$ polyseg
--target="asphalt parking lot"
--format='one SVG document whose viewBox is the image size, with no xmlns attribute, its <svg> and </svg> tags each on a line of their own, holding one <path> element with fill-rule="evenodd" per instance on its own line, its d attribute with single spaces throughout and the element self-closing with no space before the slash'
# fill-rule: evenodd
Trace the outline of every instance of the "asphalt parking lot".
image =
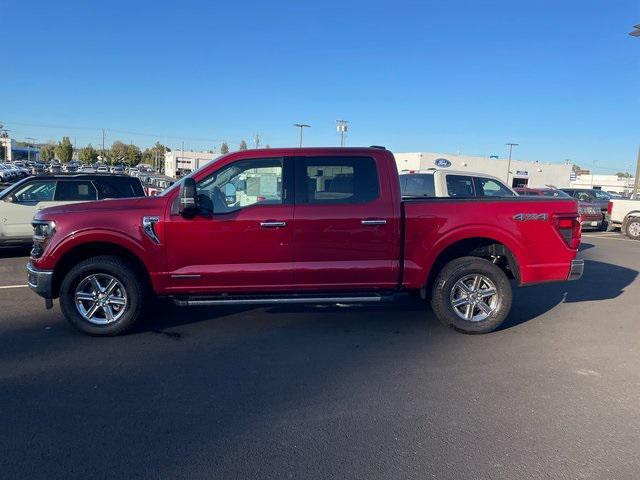
<svg viewBox="0 0 640 480">
<path fill-rule="evenodd" d="M 615 233 L 585 233 L 581 254 L 586 270 L 582 281 L 543 285 L 516 290 L 513 311 L 505 328 L 484 336 L 465 336 L 442 327 L 427 308 L 417 302 L 396 306 L 358 307 L 179 308 L 168 305 L 131 335 L 114 338 L 90 338 L 66 325 L 56 304 L 52 311 L 44 310 L 43 301 L 24 287 L 26 250 L 0 250 L 0 453 L 0 471 L 3 478 L 274 478 L 492 478 L 637 478 L 640 464 L 640 244 Z"/>
</svg>

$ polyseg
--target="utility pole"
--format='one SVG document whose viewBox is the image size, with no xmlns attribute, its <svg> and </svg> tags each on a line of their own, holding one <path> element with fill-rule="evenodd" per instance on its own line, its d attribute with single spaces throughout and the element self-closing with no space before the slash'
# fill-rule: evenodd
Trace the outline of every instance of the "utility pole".
<svg viewBox="0 0 640 480">
<path fill-rule="evenodd" d="M 300 129 L 299 143 L 299 147 L 302 147 L 303 145 L 303 130 L 304 128 L 308 128 L 311 126 L 307 124 L 297 123 L 293 125 Z"/>
<path fill-rule="evenodd" d="M 507 143 L 505 144 L 509 146 L 509 150 L 508 165 L 506 178 L 507 184 L 507 186 L 511 186 L 509 183 L 509 177 L 511 164 L 512 156 L 512 150 L 514 146 L 518 146 L 520 144 L 514 143 Z"/>
<path fill-rule="evenodd" d="M 105 158 L 105 130 L 103 127 L 102 132 L 102 159 L 104 162 Z"/>
<path fill-rule="evenodd" d="M 338 120 L 336 121 L 337 125 L 337 132 L 339 133 L 340 137 L 340 147 L 344 147 L 344 138 L 346 131 L 347 133 L 348 125 L 348 121 L 344 120 Z"/>
<path fill-rule="evenodd" d="M 255 133 L 254 138 L 255 148 L 258 149 L 260 144 L 260 138 L 258 133 Z"/>
<path fill-rule="evenodd" d="M 634 181 L 634 189 L 632 193 L 632 199 L 638 199 L 638 190 L 640 186 L 640 146 L 638 151 L 636 171 Z M 636 24 L 638 25 L 634 25 L 634 30 L 628 34 L 635 37 L 640 37 L 640 24 Z"/>
</svg>

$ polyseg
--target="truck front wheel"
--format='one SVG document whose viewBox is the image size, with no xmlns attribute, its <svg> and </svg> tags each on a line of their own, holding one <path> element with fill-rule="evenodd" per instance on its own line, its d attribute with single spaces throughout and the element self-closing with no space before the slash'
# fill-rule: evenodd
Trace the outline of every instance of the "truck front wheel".
<svg viewBox="0 0 640 480">
<path fill-rule="evenodd" d="M 478 257 L 462 257 L 451 261 L 445 265 L 439 273 L 434 284 L 431 302 L 434 313 L 442 323 L 464 333 L 474 334 L 491 332 L 501 325 L 506 318 L 511 308 L 512 294 L 510 282 L 506 275 L 500 268 L 489 261 Z"/>
<path fill-rule="evenodd" d="M 140 318 L 145 296 L 145 284 L 136 271 L 127 261 L 115 256 L 98 256 L 84 260 L 72 268 L 63 279 L 60 290 L 60 304 L 63 314 L 73 326 L 87 334 L 101 336 L 111 336 L 121 334 L 130 328 Z"/>
</svg>

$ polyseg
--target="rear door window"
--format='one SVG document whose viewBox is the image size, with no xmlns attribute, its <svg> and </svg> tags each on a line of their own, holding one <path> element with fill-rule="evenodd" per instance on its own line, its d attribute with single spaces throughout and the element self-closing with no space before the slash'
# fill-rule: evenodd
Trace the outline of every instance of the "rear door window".
<svg viewBox="0 0 640 480">
<path fill-rule="evenodd" d="M 140 197 L 145 195 L 144 191 L 139 179 L 128 177 L 101 177 L 95 179 L 93 182 L 98 192 L 98 199 L 117 198 Z"/>
<path fill-rule="evenodd" d="M 434 176 L 429 174 L 409 174 L 407 175 L 401 175 L 401 187 L 403 196 L 435 197 Z"/>
<path fill-rule="evenodd" d="M 87 180 L 59 180 L 55 196 L 55 201 L 91 201 L 97 199 L 97 192 L 91 181 Z"/>
<path fill-rule="evenodd" d="M 295 185 L 301 185 L 302 189 L 296 186 L 297 203 L 320 204 L 343 204 L 366 203 L 379 198 L 379 181 L 374 159 L 369 157 L 308 157 L 302 162 L 296 162 L 296 165 L 301 165 Z"/>
<path fill-rule="evenodd" d="M 446 178 L 447 192 L 450 197 L 465 198 L 474 197 L 475 194 L 473 178 L 471 176 L 461 175 L 447 175 Z"/>
</svg>

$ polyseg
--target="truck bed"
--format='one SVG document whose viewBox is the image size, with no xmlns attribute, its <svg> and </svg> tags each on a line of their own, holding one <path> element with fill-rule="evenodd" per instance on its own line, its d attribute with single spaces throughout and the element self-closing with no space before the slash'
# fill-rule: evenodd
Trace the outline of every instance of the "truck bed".
<svg viewBox="0 0 640 480">
<path fill-rule="evenodd" d="M 572 199 L 559 199 L 522 197 L 500 198 L 403 198 L 402 211 L 404 227 L 403 286 L 410 288 L 419 288 L 429 276 L 429 270 L 444 252 L 474 248 L 488 248 L 494 251 L 496 257 L 501 257 L 508 261 L 519 284 L 524 285 L 568 278 L 570 262 L 575 256 L 577 248 L 571 248 L 563 237 L 558 227 L 558 219 L 577 216 L 577 203 Z"/>
</svg>

